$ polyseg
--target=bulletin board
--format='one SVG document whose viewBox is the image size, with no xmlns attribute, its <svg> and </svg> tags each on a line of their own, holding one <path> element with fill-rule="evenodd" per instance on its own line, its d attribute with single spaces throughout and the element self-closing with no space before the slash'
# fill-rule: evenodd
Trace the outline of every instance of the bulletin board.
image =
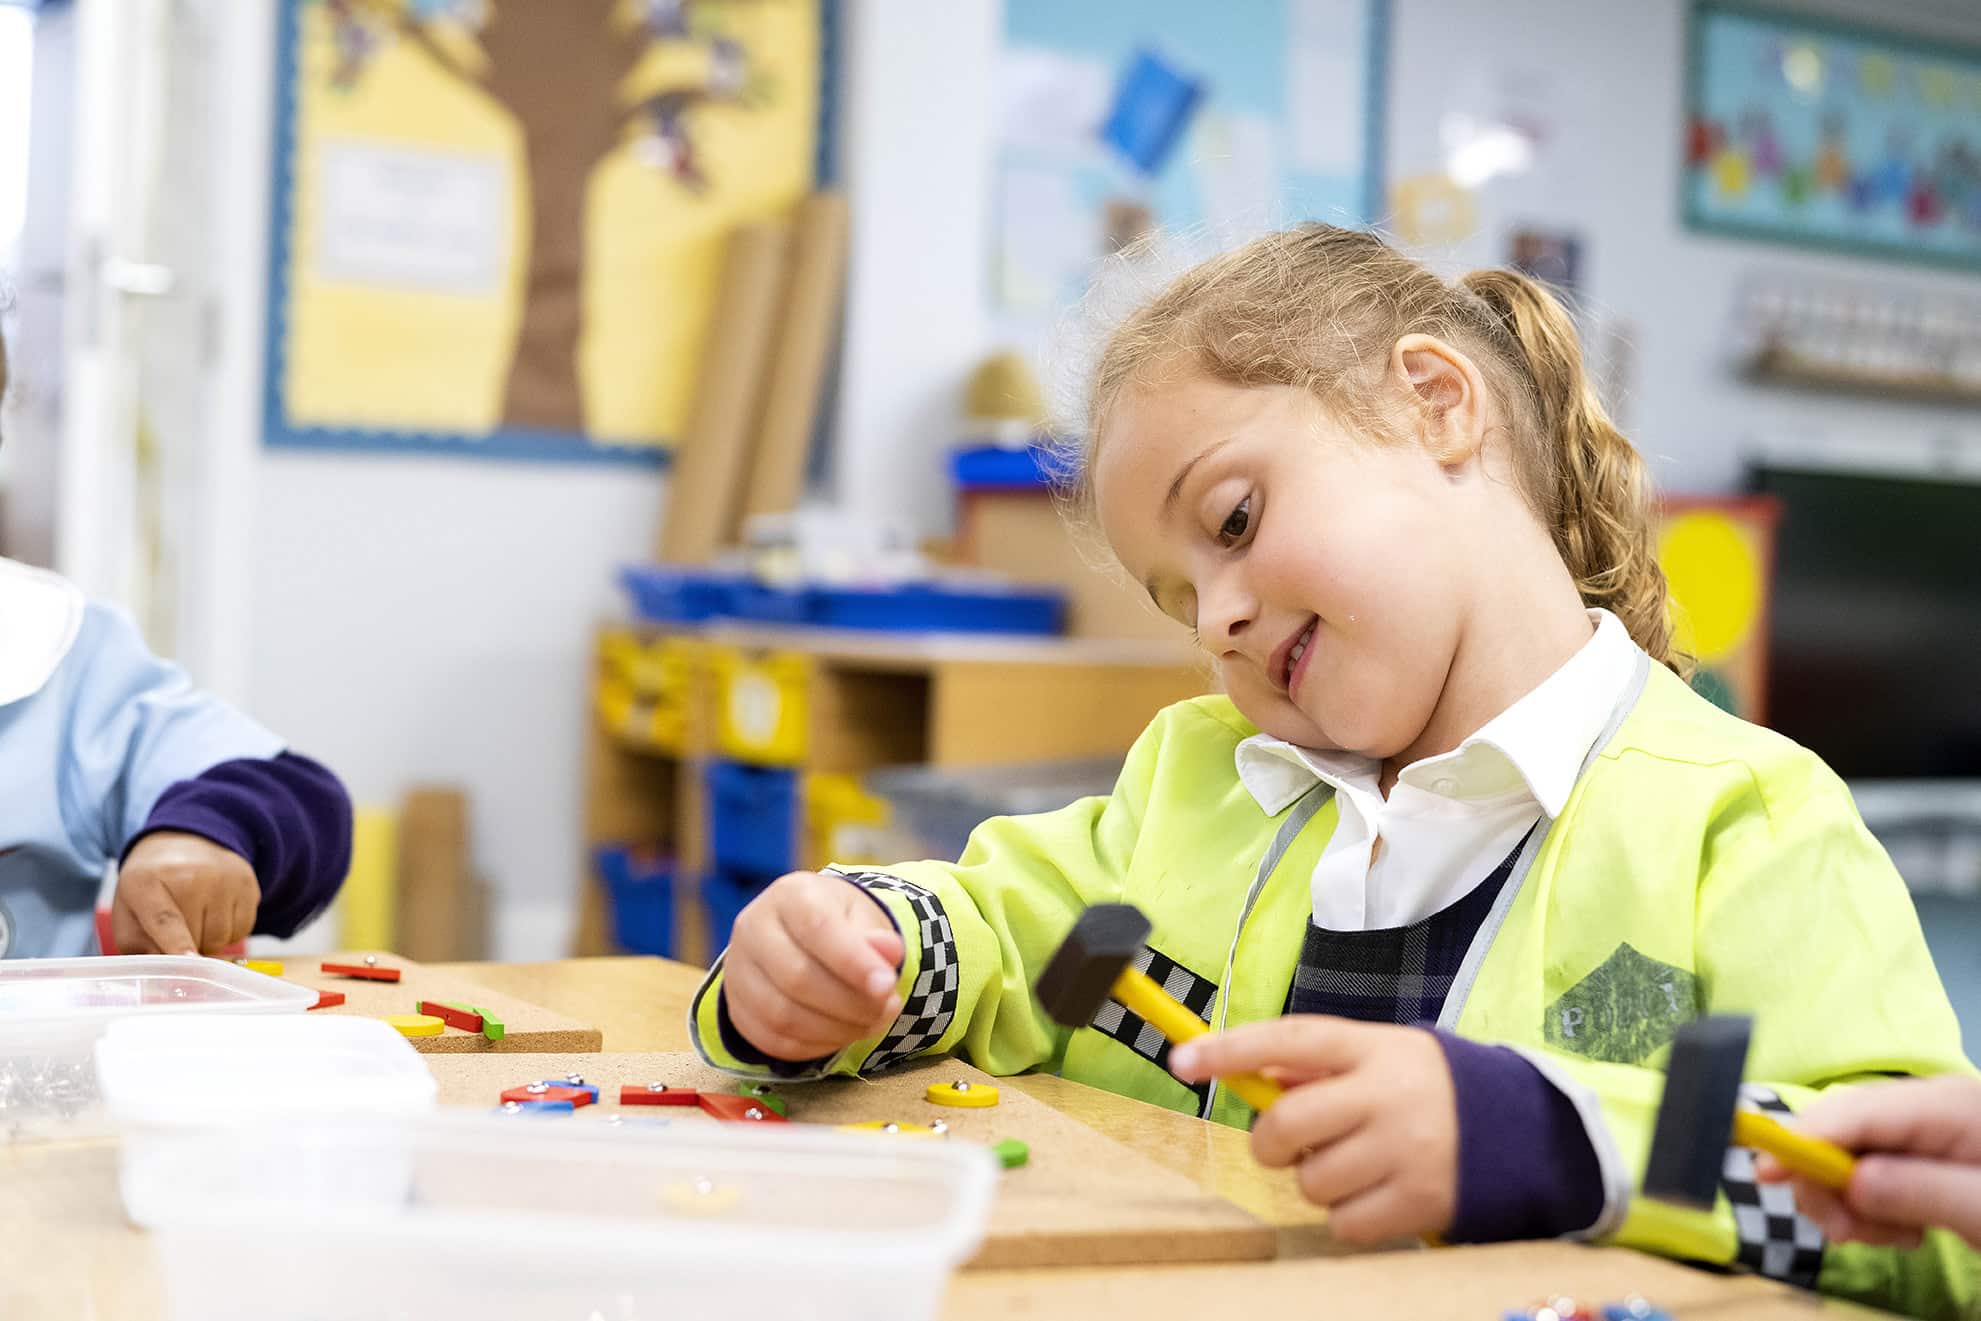
<svg viewBox="0 0 1981 1321">
<path fill-rule="evenodd" d="M 1005 0 L 994 183 L 992 301 L 1006 322 L 1047 321 L 1083 293 L 1103 256 L 1151 230 L 1179 264 L 1305 219 L 1361 226 L 1379 213 L 1387 0 L 1239 0 L 1215 6 L 1188 0 Z M 1173 123 L 1172 145 L 1139 160 L 1109 136 L 1126 121 L 1129 142 L 1152 123 L 1157 137 Z"/>
<path fill-rule="evenodd" d="M 644 464 L 665 464 L 691 405 L 727 231 L 740 221 L 786 210 L 827 175 L 837 0 L 279 0 L 266 412 L 269 445 Z"/>
<path fill-rule="evenodd" d="M 1780 516 L 1779 502 L 1768 496 L 1738 497 L 1669 497 L 1664 501 L 1657 536 L 1657 555 L 1667 583 L 1675 649 L 1697 662 L 1691 686 L 1717 706 L 1753 723 L 1766 721 L 1769 622 L 1773 588 L 1775 536 Z"/>
<path fill-rule="evenodd" d="M 1683 210 L 1694 228 L 1948 265 L 1981 267 L 1981 52 L 1731 3 L 1701 3 L 1693 11 L 1690 30 Z"/>
</svg>

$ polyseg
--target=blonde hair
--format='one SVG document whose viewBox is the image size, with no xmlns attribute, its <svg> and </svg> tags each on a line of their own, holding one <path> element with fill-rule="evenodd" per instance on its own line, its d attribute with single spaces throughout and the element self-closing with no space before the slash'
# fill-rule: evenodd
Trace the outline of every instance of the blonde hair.
<svg viewBox="0 0 1981 1321">
<path fill-rule="evenodd" d="M 1371 233 L 1315 223 L 1267 235 L 1190 269 L 1129 315 L 1108 337 L 1087 389 L 1085 451 L 1078 463 L 1083 492 L 1109 411 L 1127 389 L 1166 367 L 1181 365 L 1235 386 L 1287 385 L 1309 392 L 1342 423 L 1378 438 L 1394 439 L 1394 391 L 1386 381 L 1393 347 L 1401 336 L 1419 332 L 1444 339 L 1473 356 L 1503 412 L 1521 495 L 1548 529 L 1586 604 L 1613 611 L 1646 653 L 1684 675 L 1690 666 L 1673 648 L 1665 579 L 1654 552 L 1651 485 L 1639 452 L 1613 425 L 1585 374 L 1578 339 L 1566 310 L 1542 285 L 1511 270 L 1481 270 L 1450 284 Z"/>
</svg>

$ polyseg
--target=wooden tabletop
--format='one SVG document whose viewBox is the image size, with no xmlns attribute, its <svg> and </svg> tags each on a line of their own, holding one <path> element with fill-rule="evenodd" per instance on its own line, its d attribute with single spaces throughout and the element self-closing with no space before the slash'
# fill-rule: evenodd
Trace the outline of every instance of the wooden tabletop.
<svg viewBox="0 0 1981 1321">
<path fill-rule="evenodd" d="M 1759 1279 L 1705 1272 L 1631 1251 L 1549 1242 L 1475 1248 L 1347 1254 L 1325 1235 L 1325 1214 L 1304 1200 L 1286 1173 L 1266 1170 L 1251 1159 L 1245 1133 L 1059 1078 L 1037 1075 L 1009 1082 L 1278 1227 L 1281 1260 L 1266 1264 L 966 1272 L 955 1279 L 945 1313 L 952 1321 L 1005 1321 L 1028 1317 L 1091 1317 L 1111 1311 L 1138 1318 L 1227 1316 L 1237 1299 L 1277 1312 L 1497 1321 L 1506 1309 L 1564 1294 L 1599 1304 L 1638 1294 L 1665 1305 L 1677 1317 L 1735 1321 L 1805 1321 L 1816 1315 L 1844 1317 L 1876 1314 Z M 687 1007 L 703 971 L 661 959 L 621 957 L 524 964 L 438 964 L 467 978 L 599 1025 L 608 1051 L 688 1050 Z"/>
<path fill-rule="evenodd" d="M 1296 1315 L 1395 1316 L 1493 1321 L 1506 1310 L 1564 1293 L 1598 1305 L 1641 1293 L 1682 1318 L 1768 1321 L 1871 1314 L 1752 1278 L 1710 1274 L 1632 1252 L 1555 1243 L 1341 1255 L 1331 1252 L 1321 1213 L 1301 1201 L 1286 1179 L 1251 1162 L 1244 1134 L 1058 1079 L 1030 1076 L 1011 1083 L 1278 1226 L 1283 1260 L 1255 1265 L 972 1271 L 956 1276 L 943 1314 L 953 1321 L 1009 1321 L 1013 1318 L 1089 1317 L 1109 1311 L 1136 1318 L 1225 1316 L 1240 1306 Z M 0 1271 L 0 1318 L 89 1316 L 108 1321 L 147 1321 L 163 1312 L 149 1247 L 124 1224 L 115 1188 L 115 1147 L 97 1142 L 0 1147 L 0 1241 L 37 1265 L 29 1271 Z M 686 1009 L 701 973 L 684 965 L 646 958 L 606 958 L 531 964 L 448 964 L 435 967 L 598 1025 L 610 1052 L 687 1049 Z"/>
</svg>

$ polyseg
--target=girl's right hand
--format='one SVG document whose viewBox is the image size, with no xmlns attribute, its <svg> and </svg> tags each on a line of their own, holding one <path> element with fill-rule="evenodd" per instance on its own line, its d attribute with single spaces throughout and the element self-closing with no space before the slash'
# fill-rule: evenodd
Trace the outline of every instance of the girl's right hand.
<svg viewBox="0 0 1981 1321">
<path fill-rule="evenodd" d="M 731 1022 L 749 1043 L 773 1059 L 796 1063 L 833 1055 L 855 1042 L 883 1034 L 902 1010 L 902 998 L 894 991 L 904 956 L 903 943 L 884 909 L 855 885 L 839 877 L 797 871 L 773 883 L 738 915 L 724 962 L 724 993 Z"/>
<path fill-rule="evenodd" d="M 1821 1226 L 1829 1238 L 1910 1247 L 1918 1245 L 1924 1227 L 1945 1227 L 1981 1249 L 1981 1079 L 1953 1075 L 1852 1086 L 1827 1095 L 1795 1116 L 1796 1129 L 1833 1141 L 1857 1153 L 1857 1167 L 1841 1195 L 1787 1172 L 1769 1156 L 1758 1162 L 1762 1181 L 1794 1183 L 1798 1210 Z"/>
</svg>

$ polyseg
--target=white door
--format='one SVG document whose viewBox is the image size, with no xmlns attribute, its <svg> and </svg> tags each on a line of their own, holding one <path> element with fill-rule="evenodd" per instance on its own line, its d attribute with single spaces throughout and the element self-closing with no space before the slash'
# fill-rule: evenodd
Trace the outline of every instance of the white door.
<svg viewBox="0 0 1981 1321">
<path fill-rule="evenodd" d="M 91 593 L 130 608 L 155 650 L 182 659 L 206 688 L 244 698 L 248 528 L 257 445 L 262 235 L 266 203 L 270 0 L 77 0 L 63 390 L 55 540 L 56 565 Z"/>
</svg>

